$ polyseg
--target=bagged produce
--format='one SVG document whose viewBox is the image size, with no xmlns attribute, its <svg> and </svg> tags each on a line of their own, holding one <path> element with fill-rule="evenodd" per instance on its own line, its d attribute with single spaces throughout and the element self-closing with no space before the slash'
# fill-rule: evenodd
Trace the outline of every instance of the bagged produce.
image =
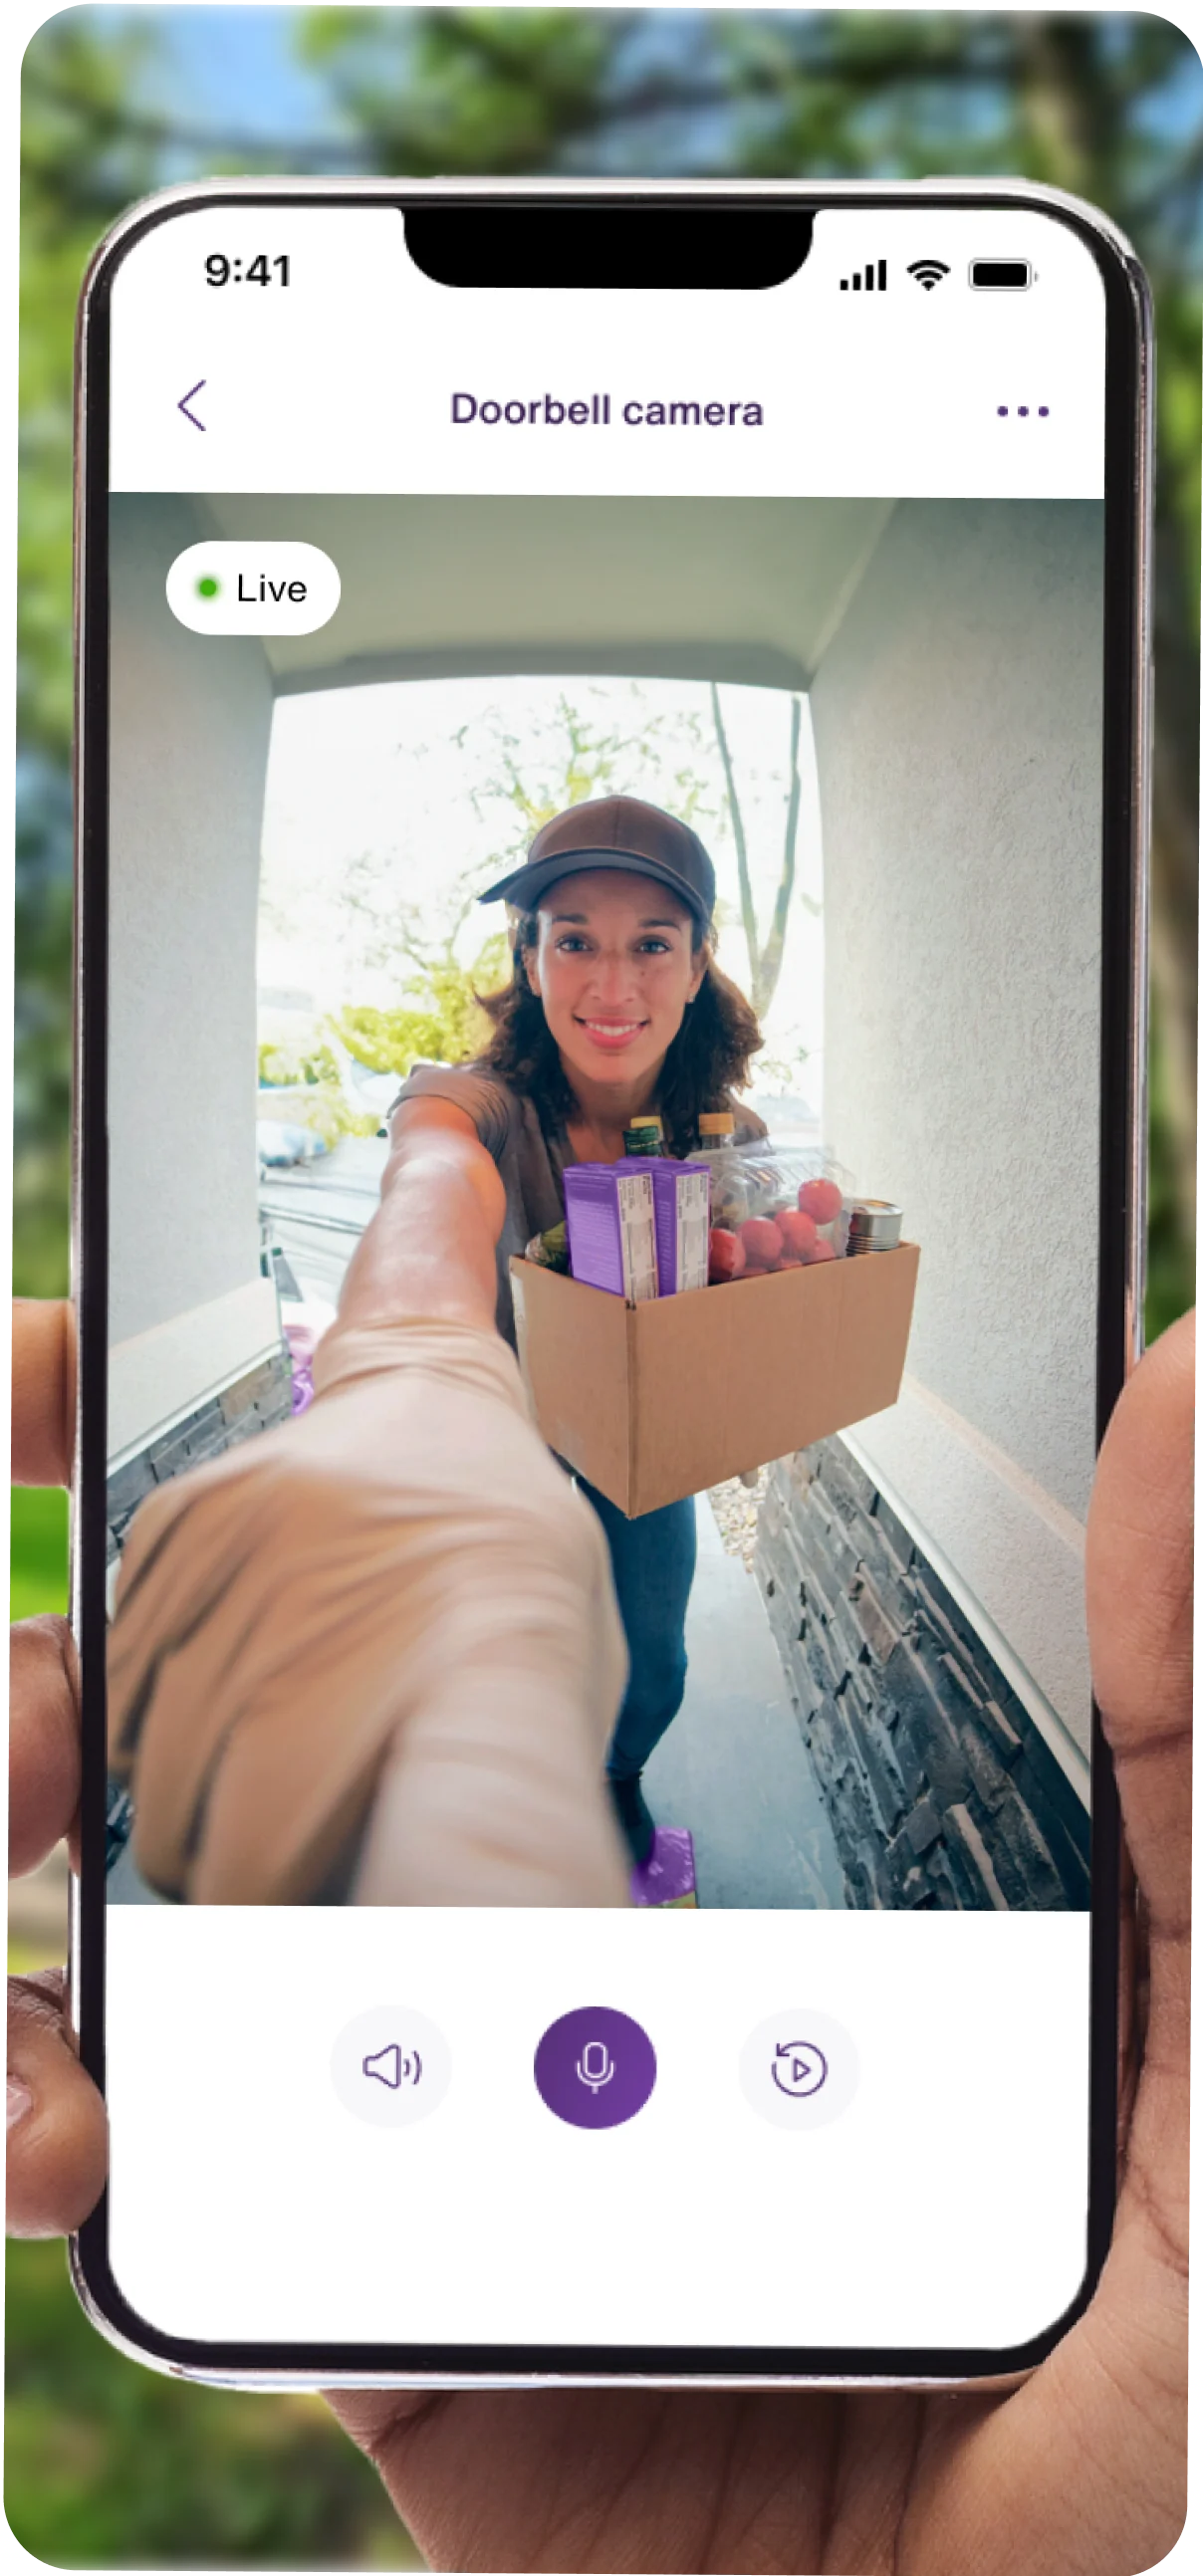
<svg viewBox="0 0 1203 2576">
<path fill-rule="evenodd" d="M 822 1146 L 779 1145 L 770 1138 L 756 1140 L 742 1151 L 750 1198 L 749 1214 L 777 1219 L 784 1213 L 808 1217 L 832 1253 L 841 1257 L 847 1249 L 847 1215 L 858 1187 L 854 1175 Z M 814 1257 L 814 1248 L 798 1240 L 788 1248 L 804 1261 Z"/>
<path fill-rule="evenodd" d="M 856 1197 L 853 1176 L 822 1148 L 777 1146 L 767 1137 L 737 1151 L 728 1140 L 735 1121 L 714 1119 L 710 1124 L 725 1131 L 711 1156 L 712 1198 L 709 1275 L 711 1285 L 829 1262 L 845 1256 L 898 1248 L 901 1241 L 902 1211 L 893 1201 Z"/>
<path fill-rule="evenodd" d="M 567 1276 L 570 1272 L 566 1221 L 562 1220 L 559 1224 L 532 1237 L 525 1249 L 525 1259 Z"/>
</svg>

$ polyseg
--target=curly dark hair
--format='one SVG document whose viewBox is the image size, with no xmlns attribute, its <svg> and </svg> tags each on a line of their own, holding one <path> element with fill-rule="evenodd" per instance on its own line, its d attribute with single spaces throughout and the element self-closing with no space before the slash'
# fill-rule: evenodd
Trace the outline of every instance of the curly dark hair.
<svg viewBox="0 0 1203 2576">
<path fill-rule="evenodd" d="M 692 927 L 693 954 L 707 950 L 707 963 L 702 982 L 666 1055 L 659 1082 L 656 1103 L 671 1154 L 686 1155 L 697 1143 L 697 1119 L 702 1113 L 730 1111 L 755 1128 L 761 1123 L 732 1097 L 748 1083 L 751 1057 L 765 1044 L 756 1016 L 742 992 L 715 964 L 712 938 L 695 918 Z M 520 915 L 511 934 L 513 965 L 511 981 L 497 992 L 475 997 L 493 1024 L 493 1033 L 479 1061 L 534 1101 L 544 1126 L 564 1127 L 578 1106 L 539 998 L 526 976 L 526 953 L 537 945 L 537 914 Z"/>
</svg>

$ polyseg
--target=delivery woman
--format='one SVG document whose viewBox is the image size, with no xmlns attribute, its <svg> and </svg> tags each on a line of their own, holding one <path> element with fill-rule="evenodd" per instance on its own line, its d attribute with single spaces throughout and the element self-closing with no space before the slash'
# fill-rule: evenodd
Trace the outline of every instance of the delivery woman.
<svg viewBox="0 0 1203 2576">
<path fill-rule="evenodd" d="M 402 1089 L 390 1126 L 395 1157 L 454 1134 L 462 1150 L 449 1168 L 445 1205 L 435 1184 L 429 1211 L 429 1258 L 443 1269 L 458 1259 L 476 1274 L 495 1240 L 497 1330 L 514 1344 L 509 1258 L 564 1217 L 563 1170 L 576 1161 L 616 1161 L 624 1153 L 624 1131 L 642 1112 L 660 1114 L 667 1152 L 682 1157 L 696 1142 L 699 1113 L 734 1109 L 738 1134 L 762 1134 L 760 1122 L 731 1097 L 747 1084 L 750 1057 L 763 1042 L 751 1007 L 715 965 L 710 942 L 715 886 L 712 863 L 695 831 L 677 818 L 631 797 L 617 796 L 574 806 L 541 828 L 522 867 L 487 891 L 482 902 L 505 899 L 517 915 L 512 982 L 485 1002 L 494 1030 L 484 1053 L 468 1066 L 418 1066 Z M 686 1668 L 684 1626 L 697 1551 L 692 1497 L 629 1521 L 604 1495 L 577 1479 L 604 1526 L 629 1656 L 629 1682 L 606 1759 L 611 1795 L 632 1857 L 641 1863 L 649 1853 L 655 1826 L 640 1785 L 645 1763 L 682 1703 Z M 476 1145 L 481 1166 L 464 1201 L 462 1144 Z"/>
</svg>

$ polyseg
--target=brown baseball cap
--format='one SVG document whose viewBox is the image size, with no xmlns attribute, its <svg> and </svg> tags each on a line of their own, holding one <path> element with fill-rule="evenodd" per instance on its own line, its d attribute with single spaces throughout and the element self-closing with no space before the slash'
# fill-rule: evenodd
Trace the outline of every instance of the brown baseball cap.
<svg viewBox="0 0 1203 2576">
<path fill-rule="evenodd" d="M 713 913 L 716 889 L 713 865 L 702 842 L 690 826 L 661 809 L 632 797 L 619 795 L 580 803 L 551 818 L 537 833 L 523 866 L 482 894 L 481 903 L 502 899 L 524 911 L 534 911 L 544 891 L 567 875 L 600 869 L 640 874 L 663 883 L 689 906 L 705 928 Z"/>
</svg>

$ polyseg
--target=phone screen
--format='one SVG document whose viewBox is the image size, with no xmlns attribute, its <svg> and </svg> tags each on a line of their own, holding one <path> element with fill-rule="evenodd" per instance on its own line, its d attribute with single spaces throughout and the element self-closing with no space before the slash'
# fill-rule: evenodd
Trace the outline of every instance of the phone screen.
<svg viewBox="0 0 1203 2576">
<path fill-rule="evenodd" d="M 656 264 L 665 208 L 643 210 L 644 268 L 555 284 L 530 261 L 574 258 L 573 208 L 460 210 L 296 193 L 181 201 L 135 226 L 101 263 L 85 344 L 85 1397 L 96 1511 L 82 1583 L 107 1586 L 116 1728 L 86 1863 L 85 1918 L 104 1933 L 104 1988 L 83 1958 L 85 2048 L 104 2053 L 112 2184 L 81 2258 L 95 2304 L 142 2348 L 197 2368 L 990 2371 L 1038 2352 L 1082 2294 L 1108 2225 L 1113 1809 L 1093 1744 L 1082 1552 L 1099 1417 L 1121 1379 L 1135 1216 L 1129 1187 L 1137 321 L 1119 261 L 1086 225 L 1034 199 L 903 198 L 740 209 L 786 247 L 752 283 L 706 268 L 717 210 L 676 203 L 694 274 Z M 327 1551 L 264 1483 L 249 1531 L 177 1572 L 192 1624 L 161 1629 L 132 1681 L 120 1657 L 148 1578 L 137 1525 L 179 1481 L 294 1459 L 323 1417 L 322 1354 L 396 1142 L 434 1109 L 457 1111 L 501 1179 L 495 1344 L 567 1494 L 595 1516 L 627 1654 L 590 1759 L 613 1899 L 559 1851 L 552 1901 L 416 1874 L 383 1902 L 371 1834 L 383 1770 L 348 1757 L 372 1572 L 350 1516 Z M 233 1802 L 224 1769 L 252 1691 L 274 1693 L 272 1725 Z M 425 1246 L 435 1267 L 457 1257 L 437 1192 Z"/>
</svg>

